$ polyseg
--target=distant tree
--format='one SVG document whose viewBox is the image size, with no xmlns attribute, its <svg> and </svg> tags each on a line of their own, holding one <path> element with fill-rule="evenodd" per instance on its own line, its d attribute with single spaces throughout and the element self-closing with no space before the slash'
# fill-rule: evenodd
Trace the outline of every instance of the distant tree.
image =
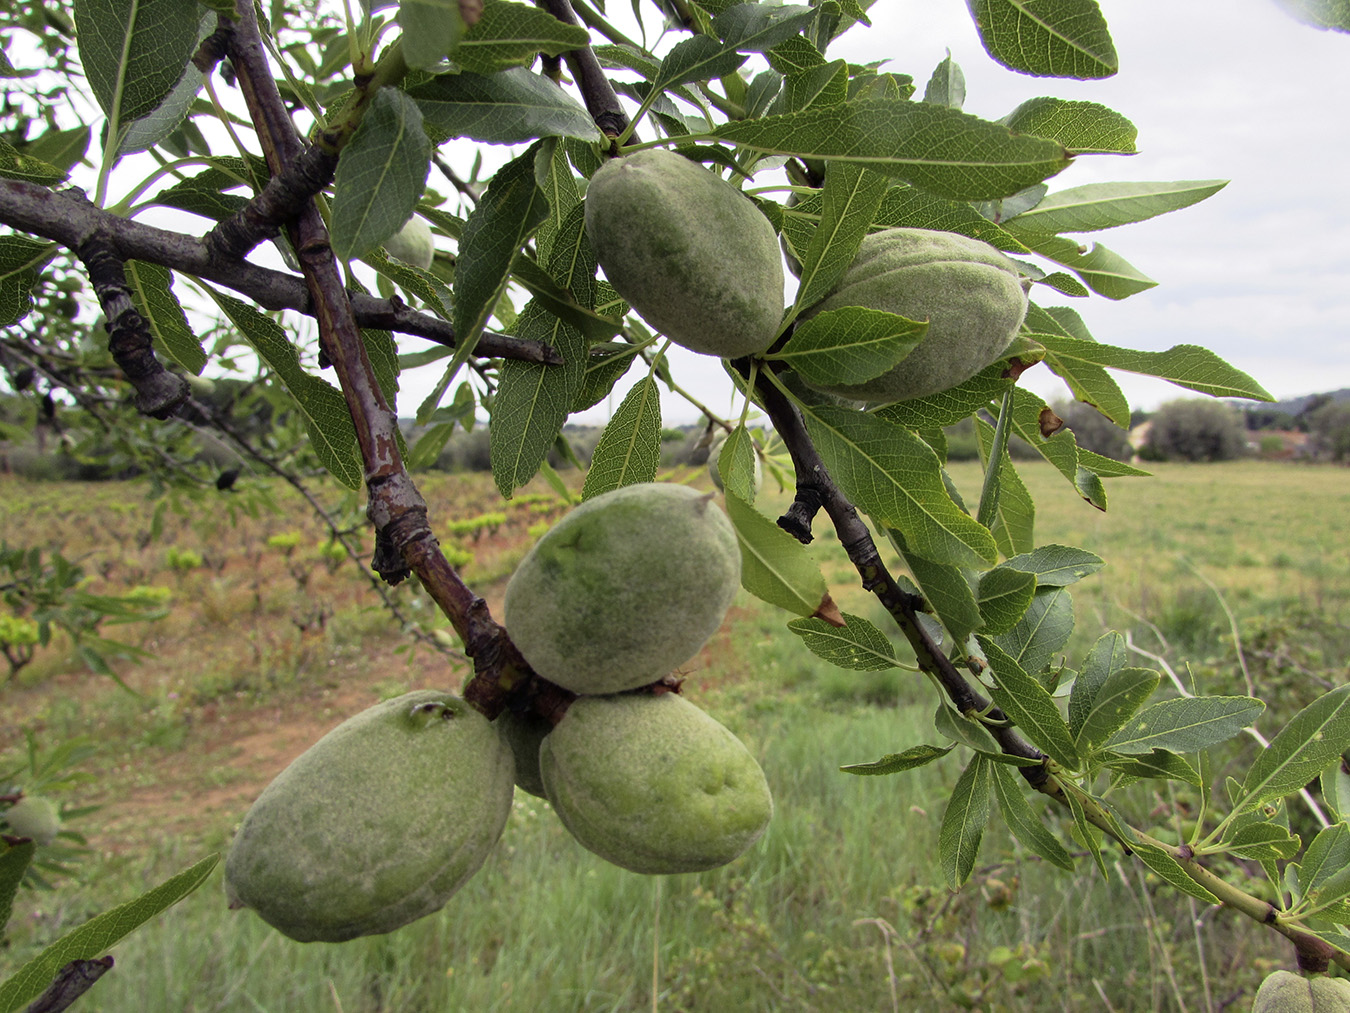
<svg viewBox="0 0 1350 1013">
<path fill-rule="evenodd" d="M 1176 459 L 1196 462 L 1230 460 L 1242 456 L 1246 451 L 1246 437 L 1242 418 L 1239 411 L 1226 403 L 1189 399 L 1169 402 L 1161 406 L 1153 416 L 1145 445 L 1149 458 L 1159 460 Z"/>
<path fill-rule="evenodd" d="M 1350 401 L 1328 401 L 1306 415 L 1309 431 L 1314 452 L 1318 457 L 1328 457 L 1335 461 L 1350 461 Z"/>
<path fill-rule="evenodd" d="M 1078 445 L 1091 451 L 1116 460 L 1127 461 L 1133 456 L 1133 449 L 1129 442 L 1127 431 L 1119 427 L 1090 405 L 1077 401 L 1057 401 L 1053 406 L 1054 411 L 1074 433 Z"/>
<path fill-rule="evenodd" d="M 1242 414 L 1246 428 L 1250 431 L 1273 430 L 1282 430 L 1287 431 L 1296 429 L 1295 416 L 1277 407 L 1265 405 L 1243 407 Z"/>
</svg>

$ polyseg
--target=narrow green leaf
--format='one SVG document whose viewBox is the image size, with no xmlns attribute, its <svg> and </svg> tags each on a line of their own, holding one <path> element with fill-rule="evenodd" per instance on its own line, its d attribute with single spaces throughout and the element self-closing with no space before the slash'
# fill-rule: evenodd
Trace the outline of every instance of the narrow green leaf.
<svg viewBox="0 0 1350 1013">
<path fill-rule="evenodd" d="M 1074 819 L 1075 827 L 1082 841 L 1091 854 L 1100 873 L 1107 880 L 1109 875 L 1101 850 L 1099 831 L 1088 821 L 1084 808 L 1075 791 L 1070 791 L 1065 793 L 1065 798 Z"/>
<path fill-rule="evenodd" d="M 1006 128 L 949 108 L 897 99 L 868 97 L 837 105 L 817 106 L 751 121 L 733 121 L 715 128 L 718 137 L 757 152 L 857 163 L 952 200 L 992 199 L 1009 196 L 1062 170 L 1070 161 L 1061 145 L 1051 140 L 1014 134 Z"/>
<path fill-rule="evenodd" d="M 988 817 L 990 763 L 981 754 L 975 754 L 955 785 L 943 816 L 939 832 L 939 857 L 949 887 L 954 890 L 962 886 L 972 872 Z"/>
<path fill-rule="evenodd" d="M 1177 889 L 1206 903 L 1215 904 L 1221 903 L 1218 898 L 1205 888 L 1194 881 L 1172 855 L 1162 848 L 1136 839 L 1130 842 L 1130 848 L 1144 864 L 1166 882 Z"/>
<path fill-rule="evenodd" d="M 873 414 L 911 430 L 929 429 L 954 425 L 994 401 L 1001 399 L 1003 393 L 1013 385 L 1013 381 L 1001 375 L 1005 368 L 1002 364 L 996 363 L 982 371 L 970 380 L 947 391 L 928 397 L 890 404 L 875 410 Z"/>
<path fill-rule="evenodd" d="M 948 53 L 947 57 L 937 65 L 926 86 L 923 101 L 927 103 L 946 106 L 951 108 L 960 109 L 964 103 L 966 92 L 966 82 L 961 68 Z"/>
<path fill-rule="evenodd" d="M 1126 667 L 1129 656 L 1124 639 L 1120 634 L 1113 631 L 1105 634 L 1097 640 L 1084 660 L 1070 694 L 1068 711 L 1070 727 L 1076 738 L 1091 710 L 1096 696 L 1101 687 L 1114 672 Z"/>
<path fill-rule="evenodd" d="M 1048 438 L 1043 435 L 1040 426 L 1047 413 L 1053 414 L 1042 398 L 1020 387 L 1014 387 L 1014 410 L 1011 420 L 1014 434 L 1026 441 L 1070 481 L 1080 496 L 1097 508 L 1104 511 L 1107 505 L 1105 489 L 1098 474 L 1079 464 L 1080 454 L 1086 455 L 1087 451 L 1080 451 L 1072 431 L 1066 428 L 1060 429 Z"/>
<path fill-rule="evenodd" d="M 1006 766 L 995 763 L 992 768 L 995 794 L 1005 822 L 1017 840 L 1035 854 L 1060 867 L 1069 870 L 1073 868 L 1073 858 L 1054 835 L 1046 827 L 1027 801 L 1022 789 L 1023 779 Z"/>
<path fill-rule="evenodd" d="M 0 854 L 0 938 L 4 938 L 4 930 L 12 913 L 13 902 L 25 873 L 30 865 L 36 849 L 36 843 L 30 839 L 19 844 L 9 845 L 0 842 L 4 849 Z"/>
<path fill-rule="evenodd" d="M 46 186 L 58 183 L 67 178 L 67 172 L 51 164 L 28 152 L 21 152 L 4 140 L 0 140 L 0 178 L 20 180 Z"/>
<path fill-rule="evenodd" d="M 1070 363 L 1076 360 L 1161 378 L 1180 386 L 1217 397 L 1242 397 L 1257 400 L 1274 400 L 1263 387 L 1249 376 L 1231 366 L 1209 350 L 1195 345 L 1177 345 L 1160 352 L 1137 351 L 1066 336 L 1037 334 L 1036 338 L 1062 363 Z"/>
<path fill-rule="evenodd" d="M 348 488 L 359 489 L 365 472 L 357 453 L 355 429 L 343 394 L 324 380 L 305 371 L 300 364 L 297 352 L 278 322 L 248 304 L 203 285 L 238 330 L 282 381 L 305 417 L 311 447 L 322 465 Z"/>
<path fill-rule="evenodd" d="M 1189 762 L 1177 754 L 1161 749 L 1155 749 L 1148 753 L 1138 756 L 1112 756 L 1106 758 L 1105 765 L 1120 774 L 1142 778 L 1178 780 L 1197 787 L 1202 785 L 1201 775 Z"/>
<path fill-rule="evenodd" d="M 486 0 L 480 19 L 466 31 L 454 52 L 454 60 L 462 71 L 484 75 L 517 66 L 528 67 L 541 52 L 556 57 L 569 51 L 586 47 L 590 41 L 589 33 L 581 26 L 568 25 L 533 5 L 505 0 Z"/>
<path fill-rule="evenodd" d="M 1329 29 L 1341 32 L 1350 32 L 1350 0 L 1276 0 L 1277 4 L 1295 19 L 1323 30 Z"/>
<path fill-rule="evenodd" d="M 196 5 L 172 0 L 73 0 L 80 60 L 91 90 L 108 119 L 122 127 L 158 108 L 179 81 L 197 44 L 200 13 Z"/>
<path fill-rule="evenodd" d="M 1339 758 L 1322 773 L 1319 780 L 1323 799 L 1325 803 L 1340 820 L 1350 819 L 1350 772 L 1346 768 L 1346 763 L 1343 758 Z"/>
<path fill-rule="evenodd" d="M 1139 755 L 1159 748 L 1179 752 L 1195 752 L 1231 738 L 1253 723 L 1266 707 L 1260 700 L 1237 696 L 1208 696 L 1165 700 L 1145 708 L 1104 744 L 1106 748 L 1121 753 Z"/>
<path fill-rule="evenodd" d="M 796 36 L 817 17 L 817 9 L 801 5 L 773 5 L 754 3 L 738 3 L 725 8 L 712 19 L 711 28 L 727 47 L 744 52 L 764 52 Z"/>
<path fill-rule="evenodd" d="M 828 601 L 828 588 L 817 564 L 807 547 L 744 501 L 728 488 L 725 499 L 727 512 L 735 528 L 742 555 L 741 581 L 744 588 L 758 598 L 799 616 L 808 617 L 820 613 Z"/>
<path fill-rule="evenodd" d="M 934 714 L 934 728 L 957 744 L 965 745 L 981 753 L 991 754 L 998 752 L 999 747 L 986 727 L 975 718 L 969 718 L 958 713 L 946 703 L 939 703 Z"/>
<path fill-rule="evenodd" d="M 1286 828 L 1275 824 L 1260 822 L 1246 825 L 1226 836 L 1223 842 L 1228 852 L 1242 858 L 1257 861 L 1272 859 L 1290 859 L 1297 855 L 1301 847 L 1301 839 Z"/>
<path fill-rule="evenodd" d="M 1303 709 L 1271 740 L 1270 745 L 1259 753 L 1243 781 L 1244 797 L 1234 811 L 1250 810 L 1301 789 L 1350 749 L 1350 686 L 1342 686 L 1323 695 Z"/>
<path fill-rule="evenodd" d="M 1064 145 L 1071 154 L 1133 154 L 1136 150 L 1137 129 L 1126 117 L 1102 105 L 1088 101 L 1037 96 L 1022 103 L 1002 121 L 1014 131 L 1053 139 Z"/>
<path fill-rule="evenodd" d="M 887 533 L 896 549 L 901 555 L 927 603 L 955 641 L 959 642 L 981 626 L 983 621 L 967 571 L 953 565 L 933 562 L 912 551 L 902 533 L 892 528 Z"/>
<path fill-rule="evenodd" d="M 860 775 L 886 775 L 918 768 L 926 765 L 946 755 L 955 747 L 955 743 L 943 747 L 925 744 L 913 747 L 900 753 L 889 754 L 875 761 L 845 765 L 840 767 L 840 771 Z"/>
<path fill-rule="evenodd" d="M 1342 872 L 1350 868 L 1350 831 L 1345 822 L 1338 822 L 1320 830 L 1310 843 L 1298 867 L 1299 892 L 1302 902 L 1315 906 L 1332 903 L 1350 893 L 1350 877 L 1339 877 Z M 1338 877 L 1344 892 L 1331 889 L 1333 877 Z"/>
<path fill-rule="evenodd" d="M 823 405 L 801 407 L 810 433 L 833 478 L 854 503 L 885 525 L 901 531 L 910 550 L 937 563 L 978 566 L 994 561 L 997 552 L 992 535 L 955 504 L 942 480 L 941 464 L 927 444 L 911 432 L 876 415 Z"/>
<path fill-rule="evenodd" d="M 812 617 L 790 620 L 787 628 L 801 638 L 808 649 L 823 660 L 842 668 L 858 671 L 875 671 L 898 666 L 891 643 L 881 631 L 867 619 L 846 613 L 841 613 L 845 625 L 839 628 L 820 618 Z"/>
<path fill-rule="evenodd" d="M 994 701 L 1024 732 L 1036 746 L 1067 768 L 1076 769 L 1079 764 L 1079 757 L 1073 743 L 1073 737 L 1054 700 L 1042 684 L 1020 666 L 1015 659 L 989 638 L 976 636 L 998 684 L 990 690 Z"/>
<path fill-rule="evenodd" d="M 695 35 L 675 45 L 662 62 L 653 86 L 659 90 L 704 79 L 721 77 L 735 72 L 748 59 L 748 55 L 737 52 L 735 48 L 724 46 L 715 39 L 704 35 Z"/>
<path fill-rule="evenodd" d="M 546 77 L 518 66 L 487 76 L 468 73 L 439 75 L 424 83 L 409 89 L 408 93 L 422 111 L 427 126 L 447 138 L 466 137 L 489 143 L 513 143 L 526 142 L 542 136 L 574 137 L 586 141 L 599 141 L 600 135 L 591 116 L 578 101 Z"/>
<path fill-rule="evenodd" d="M 192 331 L 185 314 L 172 290 L 172 273 L 162 266 L 134 260 L 125 262 L 127 280 L 137 306 L 157 344 L 175 362 L 194 375 L 199 375 L 208 360 L 200 341 Z"/>
<path fill-rule="evenodd" d="M 1122 258 L 1103 245 L 1096 242 L 1090 249 L 1071 239 L 1059 236 L 1020 232 L 1017 237 L 1035 252 L 1070 269 L 1094 292 L 1114 300 L 1120 300 L 1157 286 L 1157 282 L 1143 274 Z"/>
<path fill-rule="evenodd" d="M 1121 668 L 1113 672 L 1098 686 L 1088 709 L 1075 733 L 1075 745 L 1080 754 L 1087 755 L 1121 729 L 1139 710 L 1156 690 L 1161 678 L 1157 672 L 1141 668 Z"/>
<path fill-rule="evenodd" d="M 92 136 L 92 130 L 87 124 L 65 129 L 50 129 L 28 142 L 23 148 L 25 154 L 68 172 L 85 158 Z"/>
<path fill-rule="evenodd" d="M 899 362 L 923 340 L 929 327 L 927 321 L 916 322 L 888 312 L 860 307 L 844 307 L 826 311 L 799 323 L 792 336 L 778 351 L 768 354 L 767 358 L 785 362 L 810 382 L 828 384 L 856 384 L 880 376 Z"/>
<path fill-rule="evenodd" d="M 403 57 L 410 67 L 432 71 L 443 58 L 453 55 L 467 29 L 458 0 L 399 0 L 397 18 L 401 33 Z"/>
<path fill-rule="evenodd" d="M 723 488 L 747 504 L 753 504 L 757 495 L 756 476 L 762 477 L 762 466 L 757 466 L 757 459 L 752 438 L 744 424 L 738 424 L 716 451 L 716 465 Z"/>
<path fill-rule="evenodd" d="M 1037 583 L 1040 587 L 1068 586 L 1102 569 L 1106 564 L 1102 558 L 1084 549 L 1056 544 L 1045 544 L 1030 552 L 1017 555 L 1000 564 L 1002 568 L 1027 572 L 1034 575 Z"/>
<path fill-rule="evenodd" d="M 1110 77 L 1118 70 L 1118 59 L 1105 21 L 1095 0 L 966 0 L 986 50 L 993 59 L 1011 69 L 1038 76 L 1090 79 Z"/>
<path fill-rule="evenodd" d="M 890 183 L 886 175 L 852 163 L 834 162 L 827 166 L 821 197 L 820 220 L 802 256 L 798 290 L 794 305 L 801 311 L 827 296 L 856 256 L 860 243 L 867 233 Z"/>
<path fill-rule="evenodd" d="M 212 854 L 133 900 L 97 915 L 53 943 L 0 984 L 0 1013 L 10 1013 L 35 997 L 49 984 L 61 967 L 72 960 L 91 959 L 104 953 L 122 938 L 199 887 L 218 862 L 220 856 Z"/>
<path fill-rule="evenodd" d="M 1035 676 L 1049 665 L 1068 640 L 1075 625 L 1071 595 L 1062 587 L 1039 588 L 1029 606 L 1009 631 L 992 638 L 1025 671 Z"/>
<path fill-rule="evenodd" d="M 1004 227 L 1017 234 L 1024 231 L 1034 234 L 1095 231 L 1142 221 L 1195 204 L 1213 195 L 1228 184 L 1223 180 L 1156 182 L 1124 182 L 1089 184 L 1049 194 L 1034 208 L 1004 222 Z"/>
<path fill-rule="evenodd" d="M 18 235 L 0 235 L 0 327 L 13 325 L 25 317 L 33 308 L 32 291 L 37 282 L 40 271 L 57 252 L 57 245 Z"/>
<path fill-rule="evenodd" d="M 460 245 L 454 288 L 455 301 L 453 322 L 461 349 L 471 350 L 506 287 L 518 251 L 547 216 L 547 203 L 535 180 L 534 166 L 538 145 L 534 145 L 499 170 L 466 221 Z M 554 284 L 545 271 L 541 272 L 548 284 Z"/>
<path fill-rule="evenodd" d="M 489 429 L 490 456 L 495 483 L 505 498 L 534 477 L 562 429 L 585 374 L 586 339 L 579 332 L 542 308 L 537 300 L 530 300 L 516 322 L 516 335 L 522 338 L 540 341 L 557 349 L 563 355 L 563 365 L 547 365 L 510 360 L 502 362 L 498 388 L 492 401 Z"/>
<path fill-rule="evenodd" d="M 659 392 L 654 378 L 649 375 L 634 386 L 624 398 L 596 445 L 582 491 L 582 500 L 631 484 L 654 481 L 660 457 L 660 405 Z"/>
<path fill-rule="evenodd" d="M 123 122 L 124 130 L 117 150 L 118 156 L 142 152 L 167 141 L 174 132 L 185 126 L 195 130 L 186 122 L 205 80 L 205 75 L 189 62 L 181 71 L 181 75 L 170 92 L 153 110 L 129 122 Z M 214 30 L 218 19 L 214 14 L 203 12 L 198 35 L 199 43 Z"/>
<path fill-rule="evenodd" d="M 1009 632 L 1023 616 L 1036 594 L 1036 577 L 1032 574 L 999 566 L 985 573 L 980 579 L 977 592 L 977 602 L 983 622 L 982 630 L 989 635 Z"/>
<path fill-rule="evenodd" d="M 408 95 L 396 88 L 380 88 L 348 145 L 342 151 L 335 177 L 331 232 L 333 251 L 342 261 L 359 257 L 397 232 L 412 214 L 424 191 L 431 159 L 431 145 L 423 128 L 421 110 Z"/>
</svg>

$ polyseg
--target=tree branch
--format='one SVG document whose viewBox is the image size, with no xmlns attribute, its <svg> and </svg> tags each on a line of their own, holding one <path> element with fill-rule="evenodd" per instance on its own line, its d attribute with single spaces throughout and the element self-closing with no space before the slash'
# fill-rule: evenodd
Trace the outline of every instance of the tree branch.
<svg viewBox="0 0 1350 1013">
<path fill-rule="evenodd" d="M 506 705 L 506 692 L 529 678 L 530 670 L 502 627 L 493 620 L 484 600 L 472 591 L 447 561 L 429 527 L 427 507 L 403 465 L 392 414 L 379 389 L 319 211 L 310 200 L 287 233 L 299 257 L 318 322 L 321 347 L 335 369 L 355 427 L 368 493 L 367 513 L 377 530 L 375 567 L 385 580 L 395 583 L 414 571 L 462 639 L 482 684 L 470 701 L 491 718 Z M 252 0 L 239 0 L 236 29 L 231 40 L 230 58 L 272 173 L 276 175 L 302 151 L 302 143 L 292 126 L 265 59 Z"/>
<path fill-rule="evenodd" d="M 91 988 L 115 964 L 111 955 L 95 959 L 75 960 L 63 966 L 51 984 L 26 1009 L 26 1013 L 59 1013 L 69 1008 L 77 999 Z"/>
<path fill-rule="evenodd" d="M 591 46 L 564 53 L 564 59 L 581 92 L 584 103 L 599 129 L 609 138 L 615 138 L 623 134 L 628 125 L 627 115 L 618 97 L 600 65 Z M 537 0 L 539 6 L 567 25 L 581 26 L 569 0 Z"/>
<path fill-rule="evenodd" d="M 241 259 L 214 256 L 200 239 L 126 219 L 94 206 L 76 189 L 57 191 L 30 182 L 0 179 L 0 220 L 15 229 L 59 243 L 74 251 L 96 235 L 110 246 L 121 261 L 137 260 L 156 264 L 230 288 L 268 310 L 291 310 L 313 317 L 317 314 L 312 298 L 302 279 L 286 273 L 258 266 Z M 452 325 L 442 318 L 406 307 L 402 302 L 358 294 L 350 299 L 359 324 L 413 335 L 452 347 L 457 343 Z M 562 362 L 556 350 L 543 343 L 497 334 L 484 334 L 474 350 L 477 355 L 551 364 Z"/>
</svg>

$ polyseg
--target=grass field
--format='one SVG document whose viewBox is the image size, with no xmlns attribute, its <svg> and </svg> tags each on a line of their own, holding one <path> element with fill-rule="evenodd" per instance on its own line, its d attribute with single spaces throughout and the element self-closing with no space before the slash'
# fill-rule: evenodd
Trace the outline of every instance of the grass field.
<svg viewBox="0 0 1350 1013">
<path fill-rule="evenodd" d="M 852 778 L 837 767 L 935 740 L 928 682 L 901 670 L 862 674 L 832 668 L 806 652 L 775 611 L 742 595 L 723 629 L 687 669 L 686 693 L 737 732 L 761 760 L 775 794 L 776 816 L 764 838 L 744 858 L 714 873 L 648 879 L 611 867 L 574 845 L 543 803 L 520 792 L 504 838 L 484 868 L 442 912 L 391 935 L 336 946 L 292 944 L 247 913 L 226 911 L 218 878 L 116 947 L 117 967 L 82 1001 L 89 1010 L 295 1011 L 628 1010 L 1211 1010 L 1244 1008 L 1267 968 L 1292 965 L 1292 951 L 1252 924 L 1170 893 L 1116 848 L 1105 881 L 1087 858 L 1070 875 L 1027 858 L 993 820 L 972 883 L 951 895 L 935 860 L 938 819 L 962 763 L 955 758 L 891 778 Z M 139 485 L 35 485 L 0 478 L 0 539 L 77 556 L 96 589 L 110 594 L 145 585 L 169 588 L 172 611 L 163 621 L 106 630 L 156 656 L 118 669 L 134 694 L 85 671 L 55 644 L 0 691 L 0 771 L 19 766 L 24 728 L 44 744 L 84 735 L 99 749 L 83 767 L 93 777 L 65 800 L 102 809 L 74 823 L 91 850 L 55 892 L 21 894 L 0 968 L 18 963 L 64 930 L 227 844 L 234 825 L 266 781 L 331 725 L 385 696 L 415 687 L 460 685 L 465 666 L 402 635 L 357 569 L 334 559 L 299 499 L 280 486 L 231 498 L 186 499 L 162 511 L 154 539 L 156 505 Z M 1075 587 L 1077 624 L 1067 652 L 1071 666 L 1105 629 L 1118 629 L 1211 692 L 1254 692 L 1273 704 L 1272 722 L 1323 687 L 1350 681 L 1350 561 L 1342 527 L 1350 509 L 1350 471 L 1245 463 L 1156 469 L 1155 478 L 1112 481 L 1109 513 L 1093 510 L 1048 466 L 1019 466 L 1038 503 L 1038 541 L 1080 545 L 1108 559 L 1107 570 Z M 431 477 L 424 484 L 434 521 L 478 519 L 447 539 L 469 580 L 496 609 L 505 579 L 539 527 L 565 508 L 542 487 L 506 506 L 495 499 L 488 476 Z M 844 608 L 876 617 L 832 537 L 821 531 L 816 550 Z M 1190 800 L 1163 790 L 1119 795 L 1131 812 L 1183 819 Z M 406 585 L 391 594 L 410 620 L 430 617 L 425 595 Z M 333 515 L 355 522 L 360 504 L 329 488 L 323 498 Z M 964 491 L 978 489 L 977 470 L 957 464 L 952 477 Z"/>
</svg>

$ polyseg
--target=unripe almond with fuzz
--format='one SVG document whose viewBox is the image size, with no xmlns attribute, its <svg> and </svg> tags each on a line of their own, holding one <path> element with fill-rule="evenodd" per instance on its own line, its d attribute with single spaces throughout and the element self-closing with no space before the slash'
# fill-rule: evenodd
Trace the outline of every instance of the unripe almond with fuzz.
<svg viewBox="0 0 1350 1013">
<path fill-rule="evenodd" d="M 782 318 L 784 276 L 777 236 L 766 218 L 743 193 L 713 172 L 671 151 L 649 149 L 607 162 L 594 175 L 586 191 L 585 225 L 593 250 L 609 281 L 647 322 L 687 349 L 716 356 L 737 357 L 763 351 L 772 342 Z"/>
<path fill-rule="evenodd" d="M 398 231 L 385 240 L 384 247 L 390 257 L 425 270 L 429 270 L 433 262 L 435 253 L 434 240 L 430 228 L 424 220 L 414 215 Z"/>
<path fill-rule="evenodd" d="M 818 390 L 859 401 L 891 402 L 927 396 L 956 387 L 996 360 L 1017 334 L 1028 310 L 1028 299 L 1015 264 L 991 245 L 953 233 L 898 227 L 870 234 L 863 240 L 856 257 L 830 295 L 803 314 L 804 319 L 829 310 L 853 306 L 885 311 L 930 324 L 923 340 L 893 368 L 878 377 L 856 385 L 807 383 Z"/>
<path fill-rule="evenodd" d="M 537 674 L 577 694 L 612 694 L 654 682 L 693 657 L 718 628 L 739 587 L 741 555 L 733 526 L 710 494 L 672 484 L 644 483 L 620 488 L 585 501 L 559 521 L 527 554 L 512 576 L 504 596 L 504 622 L 515 644 Z"/>
<path fill-rule="evenodd" d="M 1350 983 L 1344 979 L 1321 976 L 1306 977 L 1286 970 L 1272 972 L 1262 983 L 1253 1002 L 1252 1013 L 1350 1013 Z"/>
<path fill-rule="evenodd" d="M 244 818 L 225 862 L 225 885 L 232 907 L 250 906 L 268 923 L 297 941 L 338 941 L 391 931 L 439 909 L 479 869 L 502 832 L 513 798 L 514 764 L 511 751 L 493 724 L 458 697 L 438 691 L 419 691 L 385 701 L 341 723 L 301 755 L 266 788 Z"/>
<path fill-rule="evenodd" d="M 60 831 L 61 821 L 57 806 L 50 800 L 40 795 L 26 795 L 1 814 L 7 820 L 9 833 L 14 836 L 28 838 L 43 846 L 51 844 Z"/>
<path fill-rule="evenodd" d="M 677 694 L 636 694 L 578 698 L 541 746 L 540 765 L 547 796 L 566 827 L 583 846 L 616 865 L 639 873 L 658 874 L 693 872 L 719 867 L 738 857 L 760 837 L 773 814 L 772 798 L 761 768 L 742 743 L 725 727 Z"/>
</svg>

